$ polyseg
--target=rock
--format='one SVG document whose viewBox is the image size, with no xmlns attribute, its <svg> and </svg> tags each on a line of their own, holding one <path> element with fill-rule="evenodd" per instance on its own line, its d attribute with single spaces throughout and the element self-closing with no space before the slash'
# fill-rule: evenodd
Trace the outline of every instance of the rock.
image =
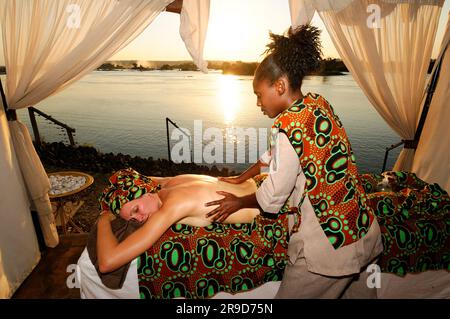
<svg viewBox="0 0 450 319">
<path fill-rule="evenodd" d="M 82 170 L 88 172 L 111 174 L 120 169 L 130 167 L 135 169 L 145 175 L 166 176 L 172 176 L 180 174 L 201 174 L 219 176 L 239 175 L 233 171 L 231 173 L 227 167 L 220 170 L 215 166 L 210 168 L 204 165 L 200 165 L 193 163 L 186 163 L 176 164 L 171 162 L 166 159 L 143 158 L 138 156 L 132 156 L 119 153 L 115 155 L 111 152 L 107 153 L 100 153 L 95 148 L 87 146 L 68 146 L 62 143 L 43 143 L 41 148 L 37 149 L 38 154 L 46 168 L 51 168 L 55 170 L 68 169 Z"/>
</svg>

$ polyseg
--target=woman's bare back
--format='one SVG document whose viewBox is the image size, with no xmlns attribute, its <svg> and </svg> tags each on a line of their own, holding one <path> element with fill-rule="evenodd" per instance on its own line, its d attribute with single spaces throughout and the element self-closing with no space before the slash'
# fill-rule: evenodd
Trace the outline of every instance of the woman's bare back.
<svg viewBox="0 0 450 319">
<path fill-rule="evenodd" d="M 178 223 L 201 227 L 211 224 L 212 218 L 206 218 L 206 214 L 213 210 L 216 207 L 206 207 L 205 203 L 221 199 L 224 196 L 217 194 L 217 191 L 222 191 L 230 193 L 240 197 L 256 192 L 256 183 L 252 180 L 248 180 L 241 184 L 232 184 L 221 181 L 214 177 L 203 175 L 180 175 L 166 180 L 159 194 L 164 206 L 170 205 L 170 209 L 179 209 L 186 213 L 185 217 L 178 221 Z M 261 212 L 257 209 L 241 209 L 227 218 L 224 223 L 250 223 Z"/>
</svg>

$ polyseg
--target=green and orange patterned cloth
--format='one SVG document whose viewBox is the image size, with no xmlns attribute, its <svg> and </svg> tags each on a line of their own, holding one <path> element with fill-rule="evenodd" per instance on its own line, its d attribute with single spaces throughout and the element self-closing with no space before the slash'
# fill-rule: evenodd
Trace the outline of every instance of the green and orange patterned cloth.
<svg viewBox="0 0 450 319">
<path fill-rule="evenodd" d="M 276 219 L 270 219 L 259 216 L 250 224 L 229 225 L 225 224 L 214 224 L 202 228 L 178 224 L 173 226 L 149 249 L 138 257 L 138 275 L 141 298 L 164 299 L 183 297 L 196 299 L 211 297 L 219 292 L 235 293 L 245 291 L 261 285 L 266 282 L 281 280 L 287 262 L 288 228 L 288 207 L 284 206 Z M 367 194 L 367 202 L 376 215 L 380 225 L 384 247 L 384 251 L 379 262 L 382 271 L 402 275 L 430 270 L 443 269 L 450 270 L 450 199 L 447 193 L 436 184 L 430 185 L 420 180 L 413 173 L 389 172 L 390 182 L 395 192 L 376 192 L 377 184 L 383 179 L 383 175 L 365 174 L 358 177 Z M 130 169 L 117 172 L 112 178 L 110 187 L 100 196 L 102 209 L 111 207 L 115 191 L 117 196 L 124 196 L 123 200 L 136 198 L 126 191 L 132 190 L 133 195 L 137 191 L 134 187 L 148 191 L 156 191 L 159 186 L 150 179 Z M 258 187 L 266 176 L 261 174 L 255 178 Z M 120 180 L 128 182 L 119 184 Z"/>
<path fill-rule="evenodd" d="M 139 257 L 138 268 L 139 287 L 141 298 L 166 298 L 185 297 L 191 299 L 212 297 L 219 292 L 235 293 L 255 288 L 266 282 L 281 281 L 286 263 L 287 233 L 282 219 L 268 220 L 258 216 L 253 224 L 241 224 L 229 225 L 213 224 L 204 228 L 187 226 L 179 224 L 172 226 L 162 238 L 151 248 Z"/>
<path fill-rule="evenodd" d="M 364 174 L 360 176 L 368 196 L 369 203 L 375 212 L 381 231 L 384 250 L 378 263 L 383 272 L 393 273 L 400 276 L 404 276 L 408 273 L 416 273 L 431 270 L 445 269 L 450 271 L 450 197 L 438 184 L 429 184 L 421 180 L 414 173 L 400 172 L 386 172 L 382 175 Z M 385 192 L 376 192 L 377 185 L 381 181 L 388 176 L 389 186 L 393 191 Z"/>
<path fill-rule="evenodd" d="M 206 227 L 196 227 L 178 224 L 173 226 L 149 249 L 138 258 L 138 275 L 141 298 L 165 299 L 179 297 L 194 299 L 211 297 L 220 292 L 235 293 L 252 289 L 270 281 L 281 281 L 287 261 L 288 231 L 288 212 L 289 208 L 285 205 L 276 218 L 268 218 L 258 215 L 251 224 L 222 224 L 214 223 Z M 265 176 L 259 176 L 254 179 L 258 188 Z"/>
<path fill-rule="evenodd" d="M 281 280 L 287 260 L 288 232 L 288 212 L 289 208 L 285 206 L 275 218 L 266 218 L 258 215 L 251 224 L 213 224 L 206 227 L 195 227 L 179 224 L 174 225 L 149 249 L 138 258 L 138 274 L 141 298 L 163 299 L 181 297 L 197 299 L 211 297 L 221 291 L 232 293 L 248 290 L 261 285 L 266 282 Z M 137 198 L 148 192 L 157 192 L 161 187 L 147 176 L 130 168 L 118 171 L 109 178 L 109 185 L 99 197 L 101 210 L 110 210 L 119 215 L 120 208 L 127 202 Z M 256 185 L 260 186 L 265 176 L 255 177 Z"/>
<path fill-rule="evenodd" d="M 298 156 L 302 170 L 306 178 L 306 187 L 298 206 L 299 211 L 305 197 L 308 197 L 321 227 L 332 245 L 336 249 L 356 242 L 366 234 L 375 218 L 372 210 L 368 204 L 365 192 L 360 182 L 354 155 L 349 140 L 340 120 L 329 103 L 322 96 L 309 93 L 303 99 L 299 99 L 277 117 L 272 128 L 272 133 L 277 135 L 278 131 L 285 133 Z"/>
</svg>

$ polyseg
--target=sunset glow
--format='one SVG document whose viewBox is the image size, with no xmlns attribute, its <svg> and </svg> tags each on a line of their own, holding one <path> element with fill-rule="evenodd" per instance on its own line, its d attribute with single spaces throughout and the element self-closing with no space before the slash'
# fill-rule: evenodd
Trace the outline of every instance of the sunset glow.
<svg viewBox="0 0 450 319">
<path fill-rule="evenodd" d="M 221 106 L 223 111 L 224 117 L 224 123 L 227 125 L 231 125 L 235 119 L 237 110 L 241 105 L 239 89 L 240 87 L 239 83 L 237 83 L 238 79 L 236 76 L 232 75 L 221 76 L 220 80 L 218 93 L 218 97 L 217 101 L 221 101 Z"/>
<path fill-rule="evenodd" d="M 291 24 L 288 0 L 211 0 L 209 26 L 204 51 L 205 60 L 214 60 L 243 61 L 247 62 L 260 61 L 269 39 L 269 31 L 281 33 L 287 30 Z M 128 59 L 147 60 L 190 60 L 190 57 L 179 35 L 179 16 L 171 13 L 162 13 L 140 36 L 111 60 L 124 60 Z M 322 30 L 322 41 L 324 57 L 340 58 L 320 18 L 316 12 L 311 24 Z M 440 46 L 447 21 L 447 15 L 450 9 L 450 0 L 446 0 L 443 7 L 432 58 L 436 56 Z"/>
<path fill-rule="evenodd" d="M 211 0 L 209 26 L 204 51 L 205 60 L 219 60 L 252 62 L 261 60 L 266 45 L 269 39 L 269 31 L 282 34 L 290 25 L 290 16 L 288 0 Z M 192 60 L 189 55 L 179 34 L 180 19 L 178 14 L 163 12 L 155 19 L 149 27 L 126 47 L 108 60 L 133 60 L 144 61 L 148 60 L 167 61 Z M 316 14 L 312 20 L 312 24 L 322 30 L 322 41 L 324 57 L 340 58 L 319 16 Z M 450 9 L 450 0 L 446 0 L 443 6 L 432 57 L 436 57 L 440 46 L 447 21 L 447 16 Z M 4 65 L 3 49 L 0 49 L 0 65 Z M 0 48 L 4 47 L 0 36 Z"/>
</svg>

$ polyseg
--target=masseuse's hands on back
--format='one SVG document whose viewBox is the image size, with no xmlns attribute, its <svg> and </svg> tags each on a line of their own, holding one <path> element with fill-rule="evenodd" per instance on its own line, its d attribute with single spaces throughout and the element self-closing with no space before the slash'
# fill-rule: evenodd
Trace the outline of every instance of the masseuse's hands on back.
<svg viewBox="0 0 450 319">
<path fill-rule="evenodd" d="M 214 206 L 218 205 L 219 206 L 205 216 L 208 218 L 212 217 L 213 221 L 222 223 L 232 214 L 243 208 L 241 198 L 230 193 L 219 191 L 216 193 L 225 197 L 222 199 L 206 203 L 205 206 L 209 207 L 210 206 Z"/>
<path fill-rule="evenodd" d="M 208 218 L 212 217 L 213 221 L 222 223 L 232 214 L 243 208 L 259 208 L 259 204 L 257 202 L 255 194 L 239 197 L 227 192 L 219 191 L 218 194 L 225 197 L 222 199 L 206 203 L 206 207 L 219 205 L 205 216 Z M 239 176 L 233 177 L 225 177 L 219 178 L 219 180 L 233 184 L 240 184 L 253 177 L 259 174 L 263 166 L 268 166 L 264 163 L 259 161 Z"/>
</svg>

